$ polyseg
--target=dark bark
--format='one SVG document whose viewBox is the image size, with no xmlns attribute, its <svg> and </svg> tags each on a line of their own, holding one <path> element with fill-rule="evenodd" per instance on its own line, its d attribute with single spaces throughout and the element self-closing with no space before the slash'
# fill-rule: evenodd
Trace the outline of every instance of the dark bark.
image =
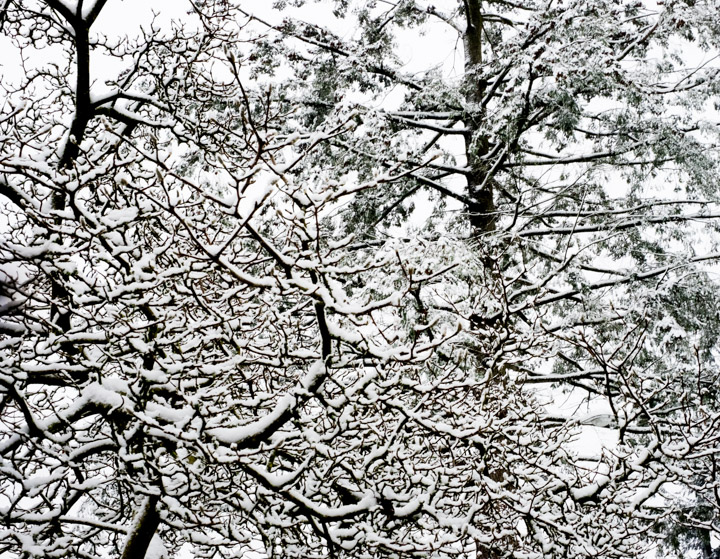
<svg viewBox="0 0 720 559">
<path fill-rule="evenodd" d="M 485 158 L 490 150 L 488 138 L 479 132 L 484 116 L 481 104 L 487 85 L 477 72 L 482 64 L 482 38 L 483 26 L 481 0 L 465 0 L 464 5 L 467 25 L 464 38 L 465 54 L 465 69 L 467 77 L 466 98 L 471 109 L 467 124 L 468 131 L 464 135 L 467 164 L 470 171 L 467 175 L 468 197 L 471 201 L 467 208 L 473 230 L 479 234 L 494 230 L 496 217 L 492 182 Z"/>
<path fill-rule="evenodd" d="M 155 496 L 150 496 L 142 508 L 137 514 L 132 529 L 127 538 L 121 559 L 143 559 L 146 555 L 148 549 L 152 539 L 160 523 L 160 519 L 157 508 L 159 497 Z"/>
<path fill-rule="evenodd" d="M 82 11 L 83 2 L 78 3 L 77 10 L 74 14 L 63 4 L 54 0 L 48 0 L 48 5 L 59 13 L 73 29 L 76 63 L 75 111 L 58 167 L 70 170 L 80 154 L 80 146 L 85 137 L 88 125 L 95 115 L 95 109 L 91 103 L 90 48 L 90 29 L 108 0 L 97 0 L 87 15 L 83 18 Z M 141 559 L 145 557 L 152 539 L 158 528 L 160 521 L 158 510 L 159 496 L 149 496 L 143 507 L 137 514 L 131 531 L 126 542 L 121 559 Z M 58 328 L 63 332 L 69 332 L 72 327 L 70 310 L 62 310 L 57 302 L 68 300 L 69 295 L 60 277 L 54 274 L 51 280 L 51 291 L 54 303 L 51 308 L 51 317 Z M 53 207 L 57 210 L 64 210 L 68 203 L 66 192 L 60 191 L 53 196 Z M 69 355 L 75 355 L 79 350 L 74 344 L 65 343 L 60 346 Z M 154 355 L 151 362 L 146 362 L 145 366 L 151 369 L 154 364 Z"/>
<path fill-rule="evenodd" d="M 90 63 L 89 24 L 77 15 L 73 14 L 61 3 L 50 1 L 49 5 L 60 13 L 73 28 L 75 40 L 76 60 L 76 70 L 75 113 L 59 164 L 60 168 L 69 169 L 79 154 L 79 146 L 84 137 L 87 126 L 92 116 L 92 108 L 90 102 Z M 68 294 L 60 278 L 54 275 L 51 280 L 51 293 L 54 301 L 51 308 L 51 319 L 62 332 L 68 332 L 71 327 L 70 312 L 61 310 L 57 302 L 67 299 Z M 53 209 L 62 211 L 67 207 L 66 193 L 58 190 L 53 197 Z M 62 349 L 72 356 L 77 350 L 73 347 L 65 343 Z M 97 11 L 95 18 L 99 12 L 99 7 L 105 2 L 98 2 L 95 7 Z"/>
</svg>

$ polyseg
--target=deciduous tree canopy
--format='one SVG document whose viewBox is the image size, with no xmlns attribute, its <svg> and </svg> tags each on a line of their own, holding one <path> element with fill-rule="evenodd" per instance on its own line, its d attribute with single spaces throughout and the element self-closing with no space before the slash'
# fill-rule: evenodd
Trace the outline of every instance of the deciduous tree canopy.
<svg viewBox="0 0 720 559">
<path fill-rule="evenodd" d="M 720 32 L 716 0 L 616 1 L 407 0 L 354 2 L 187 0 L 187 16 L 150 19 L 125 30 L 105 19 L 118 0 L 4 0 L 0 7 L 3 43 L 19 65 L 0 79 L 0 519 L 0 557 L 240 557 L 627 558 L 661 545 L 663 554 L 694 552 L 710 558 L 718 531 L 720 408 L 717 365 L 720 312 L 715 279 L 719 178 L 716 95 L 720 82 Z M 587 445 L 587 434 L 602 433 L 606 444 Z"/>
</svg>

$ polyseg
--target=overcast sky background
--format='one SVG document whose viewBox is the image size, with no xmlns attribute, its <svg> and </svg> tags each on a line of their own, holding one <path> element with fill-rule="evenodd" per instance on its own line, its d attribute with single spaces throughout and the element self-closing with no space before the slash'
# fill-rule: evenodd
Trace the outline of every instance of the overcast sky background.
<svg viewBox="0 0 720 559">
<path fill-rule="evenodd" d="M 428 33 L 420 38 L 413 31 L 400 36 L 398 43 L 400 56 L 405 63 L 404 72 L 411 73 L 424 71 L 433 66 L 440 67 L 448 79 L 459 79 L 463 70 L 463 49 L 456 32 L 446 25 L 435 21 L 426 26 Z M 148 29 L 155 13 L 155 20 L 160 27 L 169 26 L 172 21 L 187 21 L 190 4 L 185 0 L 109 0 L 94 28 L 94 33 L 101 33 L 111 37 L 134 37 L 140 34 L 142 28 Z M 303 8 L 289 8 L 284 14 L 323 24 L 347 40 L 351 40 L 357 31 L 346 23 L 339 22 L 332 17 L 330 8 L 332 3 L 328 1 L 310 2 Z M 598 453 L 604 447 L 616 445 L 617 435 L 616 430 L 588 427 L 574 450 L 579 453 Z M 124 68 L 116 60 L 95 54 L 92 68 L 93 94 L 99 95 L 106 91 L 105 81 L 116 77 Z M 4 35 L 0 35 L 0 76 L 3 81 L 15 81 L 23 75 L 19 55 Z M 571 394 L 561 398 L 555 393 L 555 403 L 549 409 L 550 413 L 565 414 L 580 417 L 603 413 L 602 409 L 580 402 L 580 394 Z M 241 2 L 248 10 L 272 22 L 279 22 L 278 13 L 270 10 L 271 0 L 256 0 Z M 43 64 L 60 54 L 59 49 L 46 49 L 33 54 L 28 61 L 30 66 Z M 398 98 L 386 98 L 378 101 L 379 106 L 391 107 L 401 101 L 402 91 L 394 92 Z M 455 6 L 454 0 L 439 0 L 436 5 Z M 160 556 L 161 548 L 155 547 L 156 557 Z M 184 559 L 190 555 L 181 554 L 177 559 Z M 70 0 L 64 0 L 66 4 L 71 4 Z"/>
</svg>

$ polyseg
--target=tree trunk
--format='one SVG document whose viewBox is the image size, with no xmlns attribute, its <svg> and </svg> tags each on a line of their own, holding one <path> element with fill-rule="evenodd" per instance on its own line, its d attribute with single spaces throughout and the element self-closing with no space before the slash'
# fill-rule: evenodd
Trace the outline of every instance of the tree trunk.
<svg viewBox="0 0 720 559">
<path fill-rule="evenodd" d="M 136 514 L 135 520 L 126 541 L 121 559 L 143 559 L 146 555 L 148 549 L 152 539 L 159 525 L 160 519 L 157 509 L 159 498 L 156 496 L 149 496 L 146 500 L 142 507 Z"/>
<path fill-rule="evenodd" d="M 482 63 L 482 34 L 483 30 L 481 0 L 465 0 L 466 31 L 464 35 L 466 87 L 466 100 L 472 111 L 465 126 L 470 130 L 464 136 L 467 165 L 471 172 L 467 175 L 468 187 L 468 198 L 473 202 L 468 207 L 472 228 L 478 234 L 495 229 L 495 208 L 493 196 L 492 182 L 489 178 L 485 157 L 489 151 L 489 142 L 487 136 L 477 133 L 484 117 L 484 110 L 480 105 L 484 97 L 487 83 L 476 73 Z"/>
</svg>

